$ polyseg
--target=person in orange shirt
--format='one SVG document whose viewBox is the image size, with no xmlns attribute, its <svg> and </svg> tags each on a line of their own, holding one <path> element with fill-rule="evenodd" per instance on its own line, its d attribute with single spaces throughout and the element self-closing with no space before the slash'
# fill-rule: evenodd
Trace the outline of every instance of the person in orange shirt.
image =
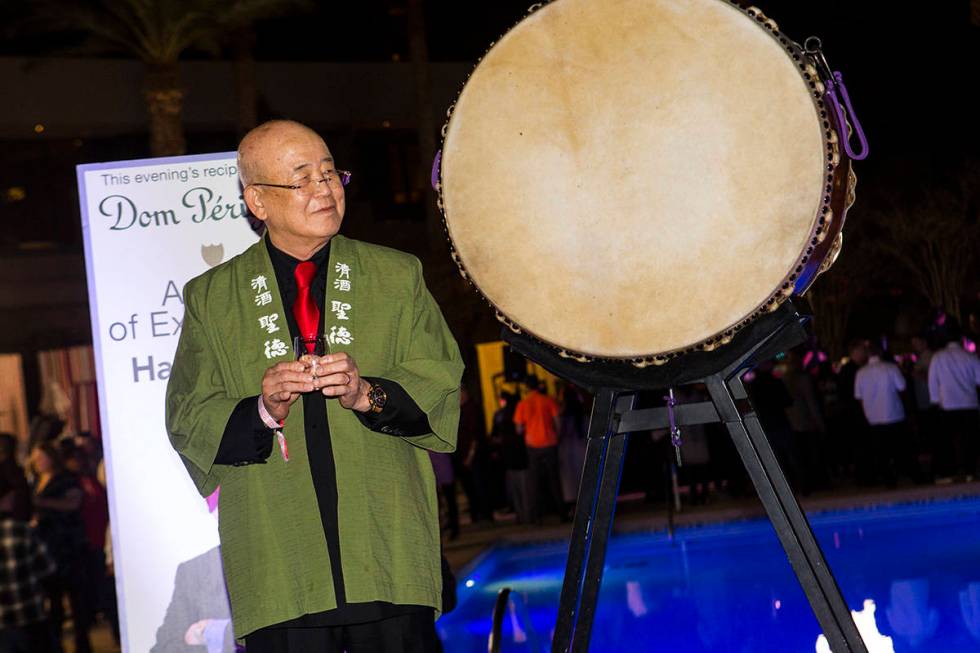
<svg viewBox="0 0 980 653">
<path fill-rule="evenodd" d="M 559 406 L 555 400 L 541 391 L 539 380 L 534 376 L 529 376 L 525 382 L 529 393 L 518 403 L 514 416 L 514 421 L 518 434 L 525 438 L 528 457 L 528 498 L 530 518 L 538 523 L 542 522 L 541 497 L 541 485 L 558 511 L 562 523 L 569 520 L 568 510 L 563 500 L 560 482 L 558 448 L 558 428 Z"/>
</svg>

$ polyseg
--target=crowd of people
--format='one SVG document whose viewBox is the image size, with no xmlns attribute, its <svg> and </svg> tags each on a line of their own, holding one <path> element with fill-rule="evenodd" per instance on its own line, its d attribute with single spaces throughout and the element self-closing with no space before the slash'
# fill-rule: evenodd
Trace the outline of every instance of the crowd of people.
<svg viewBox="0 0 980 653">
<path fill-rule="evenodd" d="M 70 615 L 75 653 L 86 653 L 92 650 L 89 632 L 98 612 L 102 612 L 118 632 L 112 586 L 106 555 L 108 512 L 100 442 L 87 434 L 67 436 L 41 428 L 33 431 L 26 471 L 19 462 L 17 438 L 10 434 L 0 434 L 0 601 L 0 650 L 16 653 L 61 653 L 65 623 Z"/>
<path fill-rule="evenodd" d="M 546 515 L 555 514 L 561 522 L 569 521 L 578 490 L 578 482 L 585 455 L 589 398 L 584 390 L 570 384 L 562 385 L 557 399 L 546 393 L 542 382 L 534 375 L 523 380 L 524 396 L 505 391 L 500 393 L 490 429 L 486 429 L 482 409 L 465 385 L 461 392 L 460 424 L 456 451 L 451 454 L 430 453 L 443 502 L 446 506 L 447 526 L 450 541 L 459 535 L 459 513 L 457 499 L 457 480 L 466 497 L 471 523 L 493 523 L 497 511 L 512 513 L 517 522 L 523 524 L 542 524 Z"/>
<path fill-rule="evenodd" d="M 837 484 L 853 482 L 862 487 L 880 485 L 895 487 L 899 482 L 947 484 L 955 480 L 971 482 L 976 475 L 980 421 L 977 392 L 980 381 L 980 361 L 974 352 L 964 349 L 961 329 L 951 318 L 938 327 L 912 338 L 906 351 L 889 351 L 888 339 L 856 340 L 850 343 L 848 360 L 836 367 L 815 351 L 793 350 L 774 364 L 760 365 L 748 387 L 760 417 L 789 476 L 803 493 Z"/>
<path fill-rule="evenodd" d="M 980 360 L 974 351 L 965 349 L 962 330 L 951 318 L 912 339 L 900 351 L 889 351 L 887 339 L 857 339 L 849 344 L 847 359 L 835 362 L 811 343 L 783 353 L 753 370 L 744 377 L 752 404 L 794 489 L 802 494 L 843 486 L 863 487 L 974 481 L 980 449 L 980 418 L 977 389 L 980 384 Z M 578 387 L 559 381 L 556 398 L 544 394 L 540 380 L 530 376 L 520 387 L 520 395 L 501 391 L 489 433 L 478 401 L 463 391 L 458 449 L 454 454 L 431 454 L 447 511 L 445 522 L 451 541 L 459 535 L 458 486 L 465 495 L 472 523 L 485 524 L 512 514 L 518 523 L 540 524 L 547 514 L 566 522 L 575 503 L 585 453 L 591 396 Z M 642 491 L 650 501 L 660 502 L 672 493 L 672 474 L 685 501 L 695 505 L 708 501 L 712 495 L 745 496 L 754 492 L 725 427 L 717 423 L 682 428 L 680 464 L 667 430 L 633 433 L 628 445 L 622 492 Z M 707 390 L 696 385 L 676 389 L 676 399 L 681 403 L 708 401 Z M 640 393 L 636 407 L 663 406 L 663 393 Z"/>
</svg>

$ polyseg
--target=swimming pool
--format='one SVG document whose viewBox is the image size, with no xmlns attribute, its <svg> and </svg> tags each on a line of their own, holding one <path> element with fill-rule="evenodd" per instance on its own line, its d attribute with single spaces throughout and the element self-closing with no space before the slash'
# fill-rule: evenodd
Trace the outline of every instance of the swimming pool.
<svg viewBox="0 0 980 653">
<path fill-rule="evenodd" d="M 610 541 L 590 650 L 597 652 L 642 651 L 752 653 L 819 653 L 828 649 L 816 646 L 820 630 L 768 520 L 762 519 L 679 529 L 672 541 L 663 532 L 615 537 Z M 819 513 L 809 519 L 851 610 L 864 610 L 859 619 L 882 633 L 871 641 L 862 628 L 870 653 L 934 652 L 955 653 L 980 651 L 980 498 Z M 459 577 L 459 606 L 436 623 L 447 653 L 486 651 L 492 608 L 499 588 L 512 587 L 512 599 L 504 623 L 504 651 L 549 652 L 567 550 L 565 541 L 527 546 L 498 546 L 479 559 Z"/>
</svg>

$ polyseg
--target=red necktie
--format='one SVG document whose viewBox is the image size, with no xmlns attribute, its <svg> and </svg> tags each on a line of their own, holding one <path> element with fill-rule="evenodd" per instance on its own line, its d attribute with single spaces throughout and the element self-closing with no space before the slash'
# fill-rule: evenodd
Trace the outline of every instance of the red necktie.
<svg viewBox="0 0 980 653">
<path fill-rule="evenodd" d="M 297 296 L 293 305 L 293 312 L 301 337 L 305 339 L 312 339 L 316 338 L 319 322 L 320 312 L 310 293 L 311 282 L 316 273 L 316 265 L 310 261 L 305 261 L 298 264 L 295 269 L 294 274 L 297 285 Z M 315 342 L 307 342 L 305 345 L 309 354 L 315 353 Z"/>
</svg>

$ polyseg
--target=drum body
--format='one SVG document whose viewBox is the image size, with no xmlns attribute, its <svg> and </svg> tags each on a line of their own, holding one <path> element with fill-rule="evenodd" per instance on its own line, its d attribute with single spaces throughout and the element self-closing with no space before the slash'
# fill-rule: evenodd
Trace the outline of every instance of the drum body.
<svg viewBox="0 0 980 653">
<path fill-rule="evenodd" d="M 556 0 L 535 10 L 489 49 L 464 86 L 445 126 L 439 190 L 441 207 L 457 264 L 497 311 L 499 319 L 577 358 L 628 359 L 639 365 L 663 362 L 682 352 L 718 347 L 756 316 L 773 309 L 793 293 L 801 294 L 836 255 L 846 209 L 853 200 L 853 179 L 822 98 L 824 89 L 810 59 L 757 10 L 743 10 L 724 0 Z"/>
</svg>

